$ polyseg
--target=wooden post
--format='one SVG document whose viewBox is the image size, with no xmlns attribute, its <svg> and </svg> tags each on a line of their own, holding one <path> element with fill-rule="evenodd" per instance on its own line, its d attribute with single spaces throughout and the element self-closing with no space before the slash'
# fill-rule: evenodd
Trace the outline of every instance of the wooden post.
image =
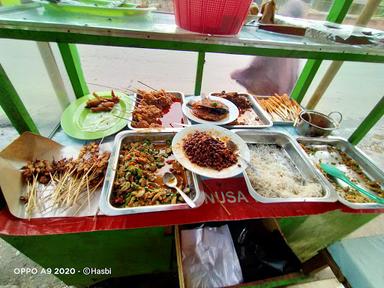
<svg viewBox="0 0 384 288">
<path fill-rule="evenodd" d="M 300 103 L 304 97 L 318 70 L 323 60 L 308 59 L 296 83 L 296 84 L 291 93 L 291 97 Z M 346 15 L 353 1 L 351 0 L 341 0 L 337 1 L 334 1 L 327 17 L 326 20 L 332 22 L 337 23 L 341 23 Z"/>
<path fill-rule="evenodd" d="M 322 79 L 320 83 L 317 87 L 308 103 L 306 108 L 312 110 L 314 109 L 322 97 L 332 81 L 344 62 L 342 61 L 333 61 L 327 70 Z M 381 1 L 382 0 L 369 0 L 356 22 L 355 25 L 360 26 L 366 26 L 376 10 Z"/>
<path fill-rule="evenodd" d="M 49 42 L 37 42 L 37 46 L 52 84 L 61 107 L 64 109 L 69 105 L 69 101 L 64 82 L 62 78 L 61 74 L 51 48 Z"/>
</svg>

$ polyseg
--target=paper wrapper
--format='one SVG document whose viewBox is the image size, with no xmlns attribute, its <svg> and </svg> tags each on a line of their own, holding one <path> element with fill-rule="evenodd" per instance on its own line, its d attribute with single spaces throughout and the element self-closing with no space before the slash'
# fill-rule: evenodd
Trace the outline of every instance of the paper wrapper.
<svg viewBox="0 0 384 288">
<path fill-rule="evenodd" d="M 25 132 L 2 151 L 0 153 L 0 186 L 10 212 L 16 217 L 25 219 L 32 218 L 66 217 L 83 216 L 91 216 L 97 213 L 101 188 L 94 193 L 88 202 L 87 196 L 83 197 L 80 202 L 69 208 L 58 208 L 54 207 L 49 197 L 53 190 L 53 185 L 45 185 L 39 184 L 39 188 L 37 193 L 38 201 L 38 209 L 31 215 L 27 215 L 25 209 L 25 204 L 20 200 L 20 196 L 24 195 L 27 187 L 20 170 L 27 162 L 38 159 L 52 161 L 54 158 L 58 160 L 64 157 L 77 157 L 79 152 L 79 148 L 63 146 L 49 139 L 29 132 Z"/>
</svg>

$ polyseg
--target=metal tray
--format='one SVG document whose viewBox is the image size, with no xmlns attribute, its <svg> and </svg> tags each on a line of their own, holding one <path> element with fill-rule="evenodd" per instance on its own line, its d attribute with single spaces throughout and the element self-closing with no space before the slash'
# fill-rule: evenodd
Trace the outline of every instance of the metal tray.
<svg viewBox="0 0 384 288">
<path fill-rule="evenodd" d="M 304 137 L 298 137 L 296 142 L 306 145 L 315 146 L 322 145 L 333 146 L 339 149 L 344 152 L 349 156 L 356 161 L 368 178 L 379 182 L 383 188 L 384 182 L 384 172 L 379 169 L 362 151 L 344 139 L 339 137 L 318 138 Z M 384 205 L 376 203 L 354 203 L 348 201 L 338 193 L 332 184 L 328 181 L 324 175 L 320 172 L 322 178 L 330 184 L 333 190 L 337 195 L 339 201 L 345 205 L 351 208 L 356 209 L 371 209 L 384 208 Z M 330 162 L 334 162 L 334 158 L 331 154 L 324 150 L 324 155 L 328 158 Z M 316 164 L 319 162 L 314 157 L 309 155 L 310 159 Z M 342 186 L 347 185 L 342 182 L 337 180 L 335 181 Z M 345 169 L 345 166 L 343 165 L 342 169 Z M 300 147 L 304 153 L 306 152 Z"/>
<path fill-rule="evenodd" d="M 138 128 L 132 127 L 131 123 L 133 116 L 132 114 L 136 106 L 137 93 L 136 95 L 136 92 L 132 98 L 132 103 L 134 103 L 134 105 L 132 105 L 132 111 L 130 111 L 128 118 L 128 128 L 132 130 L 140 130 L 142 131 L 144 129 L 158 129 L 156 130 L 163 129 L 167 129 L 171 128 L 172 129 L 171 127 L 167 127 L 149 128 Z M 183 93 L 182 92 L 174 91 L 167 91 L 167 93 L 170 93 L 175 95 L 179 98 L 181 98 L 181 104 L 183 104 L 185 100 L 185 97 Z M 182 118 L 184 122 L 183 124 L 190 124 L 190 122 L 188 118 L 184 115 L 180 106 L 180 112 L 182 116 Z M 180 128 L 177 126 L 175 126 L 175 128 Z"/>
<path fill-rule="evenodd" d="M 114 181 L 122 142 L 130 142 L 148 139 L 156 143 L 164 143 L 167 139 L 171 140 L 179 129 L 165 129 L 162 131 L 157 132 L 145 131 L 123 131 L 116 135 L 111 156 L 109 162 L 105 179 L 100 199 L 99 205 L 102 212 L 107 215 L 116 215 L 131 214 L 151 212 L 185 209 L 192 209 L 186 204 L 170 204 L 124 208 L 118 208 L 111 205 L 110 200 L 112 194 L 113 182 Z M 187 181 L 192 191 L 190 195 L 195 195 L 191 198 L 198 207 L 203 204 L 205 195 L 200 190 L 199 184 L 196 175 L 187 170 L 186 169 L 187 177 Z"/>
<path fill-rule="evenodd" d="M 328 181 L 325 181 L 321 174 L 312 164 L 308 157 L 293 138 L 286 133 L 271 131 L 240 130 L 239 130 L 232 131 L 240 136 L 246 143 L 253 144 L 274 144 L 283 148 L 289 158 L 293 163 L 295 167 L 304 179 L 309 179 L 313 180 L 321 185 L 323 189 L 324 196 L 322 197 L 273 198 L 265 197 L 259 194 L 252 186 L 246 171 L 243 173 L 249 192 L 253 198 L 260 202 L 266 203 L 287 202 L 333 202 L 337 201 L 337 197 L 331 185 Z"/>
<path fill-rule="evenodd" d="M 252 106 L 252 108 L 257 115 L 264 124 L 258 125 L 226 125 L 223 127 L 230 129 L 257 129 L 271 127 L 273 124 L 268 114 L 249 93 L 238 93 L 239 95 L 243 95 L 247 97 L 249 100 Z M 212 94 L 219 93 L 221 92 L 212 92 L 208 95 L 213 96 L 215 96 Z"/>
<path fill-rule="evenodd" d="M 273 120 L 270 114 L 265 110 L 263 108 L 255 99 L 255 102 L 259 105 L 263 112 L 267 115 L 268 119 L 273 122 L 273 125 L 288 126 L 292 126 L 294 125 L 294 121 L 273 121 Z M 253 96 L 257 99 L 267 99 L 272 96 Z M 300 108 L 301 107 L 303 111 L 304 109 L 300 104 Z"/>
</svg>

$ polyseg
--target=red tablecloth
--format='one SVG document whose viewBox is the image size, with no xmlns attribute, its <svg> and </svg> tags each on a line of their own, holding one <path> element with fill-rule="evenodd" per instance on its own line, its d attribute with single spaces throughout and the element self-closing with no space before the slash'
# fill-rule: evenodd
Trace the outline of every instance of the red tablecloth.
<svg viewBox="0 0 384 288">
<path fill-rule="evenodd" d="M 234 178 L 230 179 L 216 180 L 213 179 L 204 181 L 206 197 L 205 203 L 198 208 L 194 209 L 147 213 L 119 216 L 72 217 L 58 218 L 44 218 L 27 220 L 23 220 L 13 217 L 6 208 L 0 211 L 0 235 L 31 236 L 57 234 L 75 233 L 108 230 L 114 230 L 173 225 L 180 224 L 186 224 L 216 221 L 225 221 L 249 219 L 264 218 L 278 218 L 319 214 L 339 209 L 346 213 L 379 213 L 384 211 L 384 209 L 378 210 L 357 210 L 351 209 L 337 202 L 335 203 L 289 203 L 265 204 L 255 201 L 249 193 L 243 178 Z M 220 200 L 228 212 L 217 202 Z"/>
</svg>

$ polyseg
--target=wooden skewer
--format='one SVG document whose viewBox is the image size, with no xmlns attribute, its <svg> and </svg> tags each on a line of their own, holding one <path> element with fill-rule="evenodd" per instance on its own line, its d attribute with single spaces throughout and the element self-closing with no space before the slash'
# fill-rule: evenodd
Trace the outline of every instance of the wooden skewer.
<svg viewBox="0 0 384 288">
<path fill-rule="evenodd" d="M 136 94 L 139 92 L 136 90 L 134 90 L 127 88 L 126 87 L 125 92 L 127 90 Z"/>
<path fill-rule="evenodd" d="M 212 192 L 212 191 L 204 181 L 202 181 L 202 185 L 203 184 L 205 189 L 213 195 L 214 195 L 215 198 L 221 206 L 230 217 L 231 215 L 231 214 L 225 206 L 218 198 L 216 194 Z"/>
<path fill-rule="evenodd" d="M 108 88 L 116 90 L 125 90 L 120 88 L 119 88 L 106 85 L 102 84 L 98 84 L 89 82 L 86 83 L 88 84 L 101 87 Z"/>
<path fill-rule="evenodd" d="M 158 90 L 146 84 L 141 81 L 136 81 L 139 83 L 153 90 L 154 91 L 158 91 Z"/>
<path fill-rule="evenodd" d="M 131 122 L 133 121 L 129 119 L 124 117 L 118 116 L 114 114 L 111 114 L 115 117 L 118 118 L 123 119 L 129 122 Z"/>
</svg>

